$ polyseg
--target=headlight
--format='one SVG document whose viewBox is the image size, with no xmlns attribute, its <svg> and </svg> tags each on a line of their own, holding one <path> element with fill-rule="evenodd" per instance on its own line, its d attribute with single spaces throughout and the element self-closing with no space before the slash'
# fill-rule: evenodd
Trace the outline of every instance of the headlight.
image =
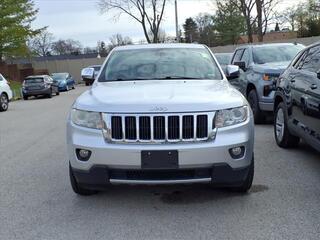
<svg viewBox="0 0 320 240">
<path fill-rule="evenodd" d="M 84 127 L 96 129 L 102 129 L 102 118 L 100 113 L 96 112 L 92 112 L 74 109 L 72 109 L 71 114 L 71 119 L 74 124 Z"/>
<path fill-rule="evenodd" d="M 225 127 L 241 123 L 247 120 L 248 114 L 248 107 L 246 106 L 242 106 L 244 107 L 240 107 L 231 109 L 221 110 L 217 111 L 215 119 L 215 127 L 218 128 Z"/>
</svg>

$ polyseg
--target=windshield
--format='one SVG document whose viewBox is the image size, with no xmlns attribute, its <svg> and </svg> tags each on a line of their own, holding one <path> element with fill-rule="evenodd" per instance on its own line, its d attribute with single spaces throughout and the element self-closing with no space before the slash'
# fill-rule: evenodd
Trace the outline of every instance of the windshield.
<svg viewBox="0 0 320 240">
<path fill-rule="evenodd" d="M 295 57 L 298 52 L 304 48 L 302 45 L 297 45 L 291 44 L 289 45 L 280 45 L 257 47 L 253 48 L 253 60 L 255 64 L 262 64 L 276 62 L 283 62 L 290 61 Z"/>
<path fill-rule="evenodd" d="M 232 54 L 226 53 L 222 53 L 224 54 L 214 54 L 217 59 L 217 61 L 218 61 L 220 65 L 228 65 L 230 61 Z"/>
<path fill-rule="evenodd" d="M 207 49 L 187 48 L 161 48 L 151 49 L 120 50 L 113 53 L 102 71 L 98 82 L 111 81 L 141 80 L 164 79 L 212 79 L 221 80 L 222 76 L 217 66 L 210 53 Z"/>
<path fill-rule="evenodd" d="M 43 78 L 28 78 L 30 79 L 25 79 L 25 83 L 42 83 L 44 81 Z"/>
<path fill-rule="evenodd" d="M 53 73 L 51 76 L 53 80 L 65 80 L 67 78 L 68 74 L 66 73 Z"/>
</svg>

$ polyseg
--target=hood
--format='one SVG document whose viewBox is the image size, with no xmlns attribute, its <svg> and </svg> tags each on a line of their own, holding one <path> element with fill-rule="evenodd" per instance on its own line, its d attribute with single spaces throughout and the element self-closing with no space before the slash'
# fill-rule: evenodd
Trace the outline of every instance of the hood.
<svg viewBox="0 0 320 240">
<path fill-rule="evenodd" d="M 261 64 L 256 64 L 253 66 L 253 70 L 256 72 L 262 73 L 263 74 L 267 73 L 268 74 L 280 75 L 287 68 L 290 63 L 290 62 L 285 61 L 287 62 L 276 62 Z"/>
<path fill-rule="evenodd" d="M 83 93 L 76 101 L 74 107 L 82 110 L 103 112 L 116 113 L 149 113 L 164 112 L 162 113 L 183 112 L 211 111 L 241 106 L 247 103 L 242 95 L 225 80 L 161 80 L 149 80 L 147 81 L 136 81 L 108 82 L 102 83 L 96 82 L 91 89 Z"/>
</svg>

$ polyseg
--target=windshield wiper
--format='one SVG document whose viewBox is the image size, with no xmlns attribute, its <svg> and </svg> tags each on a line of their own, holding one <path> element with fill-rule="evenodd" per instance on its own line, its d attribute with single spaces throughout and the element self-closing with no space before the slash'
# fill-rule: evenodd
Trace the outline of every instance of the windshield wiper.
<svg viewBox="0 0 320 240">
<path fill-rule="evenodd" d="M 192 77 L 180 76 L 165 76 L 167 77 L 151 78 L 120 78 L 109 80 L 104 81 L 104 82 L 121 81 L 136 81 L 153 80 L 181 80 L 185 79 L 192 80 L 201 79 L 205 79 L 203 78 Z"/>
<path fill-rule="evenodd" d="M 203 78 L 194 77 L 180 76 L 165 76 L 167 77 L 157 78 L 156 79 L 162 80 L 166 79 L 171 80 L 171 79 L 175 80 L 184 79 L 190 79 L 188 80 L 196 79 L 194 80 L 199 79 L 205 79 Z"/>
<path fill-rule="evenodd" d="M 114 79 L 103 81 L 105 82 L 120 81 L 133 81 L 146 80 L 150 80 L 147 78 L 116 78 L 118 79 Z"/>
</svg>

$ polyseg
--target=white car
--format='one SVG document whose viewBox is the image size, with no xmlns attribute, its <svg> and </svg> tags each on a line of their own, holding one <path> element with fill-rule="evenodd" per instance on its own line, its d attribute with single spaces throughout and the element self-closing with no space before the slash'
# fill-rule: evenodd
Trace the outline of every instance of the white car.
<svg viewBox="0 0 320 240">
<path fill-rule="evenodd" d="M 67 122 L 67 137 L 70 180 L 74 191 L 79 194 L 86 195 L 105 188 L 110 184 L 151 184 L 210 183 L 214 185 L 230 187 L 238 191 L 245 192 L 251 188 L 254 172 L 253 148 L 254 138 L 253 115 L 247 101 L 240 92 L 230 85 L 211 51 L 206 46 L 195 44 L 151 44 L 117 47 L 110 53 L 91 89 L 82 94 L 74 103 Z M 239 76 L 239 66 L 228 66 L 227 70 L 229 78 Z"/>
<path fill-rule="evenodd" d="M 2 74 L 0 74 L 0 112 L 5 111 L 7 111 L 9 105 L 9 101 L 11 100 L 13 95 L 7 80 L 4 78 Z"/>
</svg>

